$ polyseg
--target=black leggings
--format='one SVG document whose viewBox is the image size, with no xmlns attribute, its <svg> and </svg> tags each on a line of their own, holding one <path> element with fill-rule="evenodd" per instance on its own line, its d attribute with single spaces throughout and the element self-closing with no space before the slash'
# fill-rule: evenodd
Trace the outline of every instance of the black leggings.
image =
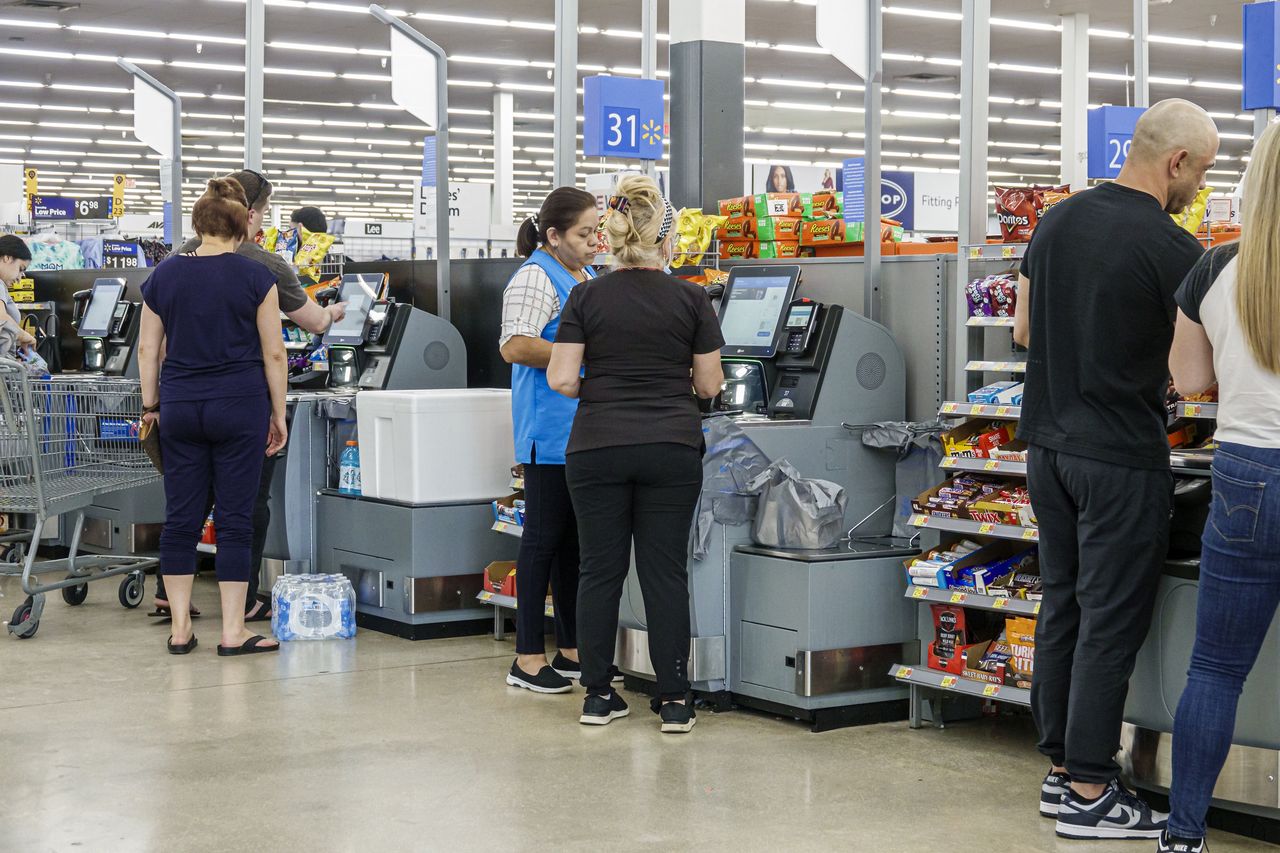
<svg viewBox="0 0 1280 853">
<path fill-rule="evenodd" d="M 540 655 L 545 653 L 545 627 L 544 604 L 549 582 L 553 598 L 557 647 L 564 649 L 577 649 L 576 615 L 579 572 L 579 548 L 577 522 L 567 486 L 564 465 L 536 464 L 536 448 L 533 462 L 524 466 L 525 494 L 525 524 L 517 562 L 516 652 L 523 655 Z"/>
<path fill-rule="evenodd" d="M 603 448 L 569 454 L 567 466 L 568 481 L 578 519 L 582 563 L 578 603 L 578 618 L 582 683 L 590 694 L 606 695 L 611 691 L 609 670 L 615 652 L 620 598 L 630 566 L 633 538 L 637 573 L 643 595 L 651 656 L 660 699 L 683 699 L 688 692 L 687 664 L 691 633 L 687 566 L 689 531 L 702 483 L 701 453 L 695 448 L 673 442 Z"/>
</svg>

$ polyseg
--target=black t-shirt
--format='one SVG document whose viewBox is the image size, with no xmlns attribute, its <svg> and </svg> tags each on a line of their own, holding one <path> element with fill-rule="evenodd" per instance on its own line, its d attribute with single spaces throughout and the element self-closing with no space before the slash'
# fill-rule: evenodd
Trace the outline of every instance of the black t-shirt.
<svg viewBox="0 0 1280 853">
<path fill-rule="evenodd" d="M 580 402 L 567 449 L 568 453 L 622 445 L 661 443 L 674 443 L 702 447 L 701 416 L 692 389 L 691 372 L 694 355 L 718 351 L 724 344 L 715 312 L 704 289 L 656 270 L 625 269 L 582 283 L 573 289 L 561 315 L 556 343 L 585 344 L 585 372 L 579 395 Z"/>
<path fill-rule="evenodd" d="M 1175 291 L 1204 251 L 1191 235 L 1176 224 L 1152 195 L 1109 182 L 1079 194 L 1055 206 L 1038 225 L 1020 270 L 1031 282 L 1030 347 L 1019 437 L 1030 444 L 1114 464 L 1157 470 L 1170 465 L 1164 402 L 1169 380 L 1168 359 L 1174 331 Z"/>
</svg>

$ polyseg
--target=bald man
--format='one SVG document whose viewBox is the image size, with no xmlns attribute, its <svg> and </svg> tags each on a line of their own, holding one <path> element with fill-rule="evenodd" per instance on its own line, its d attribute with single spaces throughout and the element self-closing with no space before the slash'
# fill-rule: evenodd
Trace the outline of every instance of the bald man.
<svg viewBox="0 0 1280 853">
<path fill-rule="evenodd" d="M 1057 835 L 1074 838 L 1158 838 L 1168 819 L 1119 786 L 1116 760 L 1129 678 L 1150 625 L 1156 591 L 1166 556 L 1173 487 L 1166 431 L 1167 364 L 1174 330 L 1176 290 L 1204 249 L 1169 217 L 1193 202 L 1218 154 L 1218 133 L 1208 114 L 1189 101 L 1165 100 L 1150 108 L 1138 122 L 1129 156 L 1117 180 L 1074 195 L 1051 209 L 1037 227 L 1022 264 L 1014 339 L 1030 349 L 1019 435 L 1029 446 L 1028 482 L 1040 529 L 1040 559 L 1045 591 L 1037 628 L 1032 704 L 1041 750 L 1053 765 L 1042 786 L 1040 814 L 1057 818 Z"/>
</svg>

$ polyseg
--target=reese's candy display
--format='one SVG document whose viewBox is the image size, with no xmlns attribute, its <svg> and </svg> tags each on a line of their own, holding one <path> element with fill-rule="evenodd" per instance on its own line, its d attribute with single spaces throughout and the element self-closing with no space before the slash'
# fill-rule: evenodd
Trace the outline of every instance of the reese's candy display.
<svg viewBox="0 0 1280 853">
<path fill-rule="evenodd" d="M 755 217 L 755 205 L 753 196 L 743 196 L 728 199 L 720 200 L 718 204 L 720 215 L 728 217 Z"/>
</svg>

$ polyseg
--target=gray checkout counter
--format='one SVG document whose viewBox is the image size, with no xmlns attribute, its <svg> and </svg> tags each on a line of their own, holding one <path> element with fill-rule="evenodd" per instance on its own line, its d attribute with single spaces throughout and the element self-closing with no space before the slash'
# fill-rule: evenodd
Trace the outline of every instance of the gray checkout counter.
<svg viewBox="0 0 1280 853">
<path fill-rule="evenodd" d="M 493 535 L 490 501 L 422 506 L 342 494 L 336 491 L 338 460 L 348 438 L 353 438 L 358 391 L 460 389 L 467 387 L 467 352 L 461 335 L 451 323 L 407 304 L 386 302 L 376 286 L 373 299 L 357 280 L 362 274 L 347 274 L 339 298 L 347 304 L 347 318 L 326 334 L 328 371 L 322 386 L 290 393 L 290 441 L 274 473 L 270 495 L 272 519 L 264 552 L 262 587 L 266 592 L 282 572 L 342 573 L 351 580 L 357 596 L 357 621 L 360 626 L 415 639 L 483 631 L 491 623 L 490 609 L 475 602 L 483 581 L 479 570 L 490 560 L 514 559 L 518 541 Z M 316 386 L 316 378 L 301 372 L 299 385 Z"/>
<path fill-rule="evenodd" d="M 689 675 L 695 691 L 724 708 L 736 701 L 812 721 L 815 727 L 905 717 L 907 690 L 883 676 L 896 655 L 916 649 L 916 614 L 901 594 L 903 557 L 913 552 L 891 542 L 854 543 L 826 553 L 772 551 L 752 546 L 749 527 L 714 523 L 709 554 L 688 562 L 692 629 Z M 863 446 L 861 428 L 877 422 L 905 419 L 905 361 L 892 335 L 884 327 L 838 305 L 824 305 L 804 299 L 799 267 L 764 265 L 733 267 L 720 307 L 726 387 L 716 407 L 729 411 L 755 445 L 771 460 L 786 458 L 805 476 L 838 482 L 849 494 L 845 520 L 858 538 L 884 536 L 891 531 L 895 497 L 894 457 Z M 643 599 L 634 566 L 621 599 L 618 664 L 634 683 L 653 680 Z"/>
</svg>

